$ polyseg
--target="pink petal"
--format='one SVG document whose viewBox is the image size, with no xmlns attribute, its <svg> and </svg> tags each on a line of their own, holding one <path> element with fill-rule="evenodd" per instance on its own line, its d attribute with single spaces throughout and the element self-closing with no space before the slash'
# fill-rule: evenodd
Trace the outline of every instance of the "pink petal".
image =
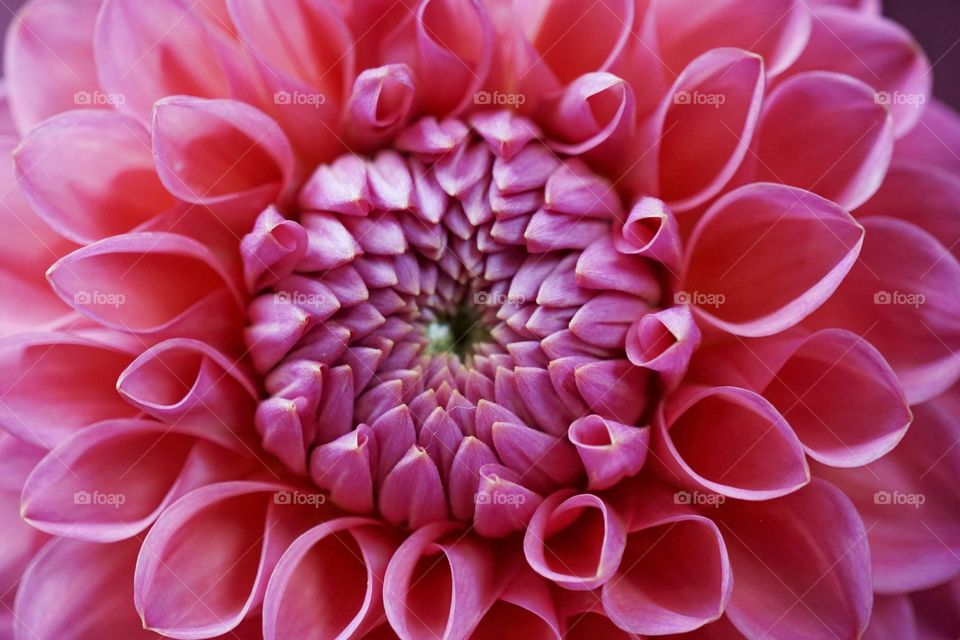
<svg viewBox="0 0 960 640">
<path fill-rule="evenodd" d="M 559 640 L 561 636 L 555 607 L 546 581 L 526 569 L 521 569 L 518 574 L 508 585 L 497 601 L 487 612 L 477 627 L 470 636 L 470 640 L 498 640 L 503 637 L 504 630 L 508 629 L 530 640 Z"/>
<path fill-rule="evenodd" d="M 932 163 L 955 174 L 960 172 L 960 118 L 954 109 L 932 98 L 927 105 L 919 122 L 912 128 L 908 134 L 898 139 L 896 147 L 896 157 L 916 161 Z"/>
<path fill-rule="evenodd" d="M 856 78 L 873 87 L 877 92 L 877 101 L 888 104 L 893 117 L 895 134 L 899 137 L 911 130 L 920 118 L 931 93 L 932 76 L 929 63 L 921 48 L 906 29 L 887 18 L 835 8 L 823 8 L 815 11 L 810 41 L 804 52 L 790 70 L 791 74 L 811 70 L 835 71 Z"/>
<path fill-rule="evenodd" d="M 50 449 L 81 428 L 105 419 L 135 416 L 137 411 L 125 403 L 115 388 L 117 378 L 133 357 L 129 349 L 123 346 L 109 344 L 71 334 L 23 334 L 3 340 L 0 344 L 0 394 L 3 398 L 0 408 L 0 426 L 25 441 Z"/>
<path fill-rule="evenodd" d="M 171 334 L 223 342 L 223 330 L 235 327 L 239 320 L 239 295 L 233 287 L 231 279 L 217 259 L 204 245 L 180 235 L 164 233 L 132 233 L 105 239 L 71 253 L 50 267 L 48 278 L 55 291 L 65 302 L 104 325 L 122 330 L 163 337 Z"/>
<path fill-rule="evenodd" d="M 734 583 L 726 546 L 720 529 L 710 519 L 697 515 L 672 515 L 631 525 L 619 571 L 603 588 L 602 596 L 604 609 L 617 626 L 635 634 L 661 635 L 691 631 L 719 618 L 729 601 Z"/>
<path fill-rule="evenodd" d="M 883 640 L 887 638 L 901 638 L 905 640 L 917 640 L 917 625 L 909 597 L 905 595 L 897 595 L 889 596 L 875 595 L 873 605 L 870 622 L 863 636 L 864 640 Z"/>
<path fill-rule="evenodd" d="M 640 472 L 646 460 L 650 437 L 650 431 L 648 427 L 639 428 L 608 420 L 595 415 L 590 415 L 577 420 L 570 425 L 568 437 L 576 448 L 586 470 L 589 490 L 609 489 L 626 477 L 631 477 Z"/>
<path fill-rule="evenodd" d="M 668 385 L 676 386 L 686 372 L 693 353 L 699 346 L 701 333 L 688 306 L 674 306 L 655 313 L 644 315 L 631 326 L 626 335 L 625 346 L 627 357 L 634 365 L 651 369 L 660 373 Z"/>
<path fill-rule="evenodd" d="M 370 428 L 361 424 L 354 430 L 344 434 L 335 440 L 317 447 L 312 451 L 310 463 L 310 477 L 317 485 L 328 490 L 334 503 L 346 509 L 361 513 L 368 513 L 374 509 L 374 486 L 375 478 L 376 442 L 371 437 Z"/>
<path fill-rule="evenodd" d="M 577 389 L 588 407 L 595 413 L 607 418 L 628 424 L 634 424 L 646 409 L 641 393 L 649 379 L 648 372 L 633 366 L 628 360 L 607 360 L 583 364 L 576 367 L 574 376 Z"/>
<path fill-rule="evenodd" d="M 627 254 L 644 256 L 662 263 L 672 272 L 679 267 L 681 255 L 681 240 L 676 220 L 668 206 L 657 198 L 645 197 L 636 202 L 624 221 L 618 225 L 618 231 L 614 236 L 614 244 L 619 252 Z"/>
<path fill-rule="evenodd" d="M 301 533 L 320 517 L 320 512 L 306 504 L 292 502 L 294 495 L 301 496 L 293 486 L 258 482 L 231 482 L 210 485 L 189 493 L 165 511 L 146 537 L 141 548 L 134 579 L 136 608 L 147 627 L 173 637 L 210 637 L 230 631 L 261 603 L 267 583 L 282 552 Z"/>
<path fill-rule="evenodd" d="M 689 14 L 689 6 L 681 0 L 660 0 L 654 4 L 653 12 L 660 58 L 675 76 L 693 59 L 703 52 L 722 47 L 735 47 L 748 50 L 764 58 L 767 73 L 773 77 L 791 65 L 803 50 L 810 32 L 810 12 L 806 3 L 798 0 L 775 0 L 759 4 L 748 0 L 723 0 L 704 8 L 692 20 Z"/>
<path fill-rule="evenodd" d="M 58 538 L 50 542 L 36 557 L 25 573 L 17 593 L 15 612 L 16 637 L 38 637 L 83 640 L 112 637 L 134 640 L 160 638 L 157 634 L 145 629 L 131 604 L 133 597 L 132 575 L 140 544 L 136 539 L 110 544 L 101 544 Z"/>
<path fill-rule="evenodd" d="M 294 157 L 286 136 L 273 119 L 250 105 L 232 100 L 206 100 L 188 97 L 169 97 L 158 101 L 154 107 L 152 129 L 153 149 L 160 178 L 169 191 L 182 200 L 196 204 L 236 206 L 249 215 L 254 215 L 283 194 L 293 174 Z"/>
<path fill-rule="evenodd" d="M 82 107 L 110 107 L 105 101 L 101 105 L 100 100 L 109 97 L 100 92 L 93 52 L 93 32 L 101 4 L 100 0 L 45 0 L 31 3 L 23 8 L 12 22 L 6 39 L 4 74 L 9 89 L 10 111 L 18 131 L 23 135 L 44 120 L 58 113 Z"/>
<path fill-rule="evenodd" d="M 475 537 L 465 536 L 450 523 L 434 523 L 420 529 L 407 538 L 394 555 L 387 568 L 384 583 L 384 604 L 388 620 L 398 635 L 405 639 L 425 637 L 449 638 L 467 634 L 477 625 L 496 598 L 495 579 L 495 556 L 493 550 Z"/>
<path fill-rule="evenodd" d="M 381 67 L 365 70 L 357 76 L 347 106 L 347 119 L 344 126 L 348 139 L 362 148 L 374 147 L 388 140 L 405 126 L 411 117 L 416 86 L 410 68 L 404 64 L 388 64 Z"/>
<path fill-rule="evenodd" d="M 755 503 L 730 501 L 719 507 L 720 521 L 736 580 L 726 613 L 735 626 L 747 637 L 764 636 L 776 640 L 803 637 L 812 639 L 860 636 L 867 625 L 872 597 L 868 562 L 870 557 L 864 526 L 849 500 L 837 489 L 828 483 L 815 479 L 811 485 L 792 495 L 768 502 Z"/>
<path fill-rule="evenodd" d="M 658 189 L 659 197 L 677 211 L 685 211 L 701 205 L 716 195 L 731 179 L 747 153 L 760 113 L 761 99 L 765 86 L 763 61 L 760 57 L 738 49 L 715 49 L 703 54 L 684 69 L 663 101 L 656 116 L 649 122 L 644 142 L 653 151 L 643 156 L 656 165 L 648 169 L 658 182 L 650 186 Z M 691 148 L 698 151 L 691 156 Z"/>
<path fill-rule="evenodd" d="M 407 523 L 411 528 L 416 529 L 428 523 L 445 520 L 447 516 L 446 498 L 443 483 L 436 465 L 433 460 L 422 447 L 412 446 L 396 464 L 383 480 L 378 501 L 379 511 L 388 522 L 395 524 Z"/>
<path fill-rule="evenodd" d="M 307 232 L 295 221 L 286 219 L 271 205 L 259 215 L 252 231 L 243 238 L 239 247 L 243 257 L 245 281 L 248 290 L 256 291 L 273 284 L 285 276 L 290 275 L 306 254 L 308 242 Z"/>
<path fill-rule="evenodd" d="M 473 518 L 474 527 L 478 534 L 490 538 L 504 537 L 516 532 L 525 530 L 530 520 L 542 501 L 541 495 L 525 487 L 521 475 L 507 468 L 497 464 L 487 464 L 479 469 L 480 480 L 473 497 L 476 507 Z"/>
<path fill-rule="evenodd" d="M 268 586 L 263 605 L 264 639 L 273 640 L 297 637 L 306 640 L 320 640 L 324 638 L 360 636 L 375 625 L 383 615 L 381 587 L 388 562 L 397 546 L 396 536 L 373 521 L 357 518 L 340 518 L 319 525 L 303 534 L 286 550 L 278 563 Z"/>
<path fill-rule="evenodd" d="M 810 474 L 801 445 L 790 426 L 769 402 L 752 392 L 734 387 L 717 387 L 698 390 L 690 389 L 677 395 L 665 413 L 657 417 L 654 427 L 654 450 L 657 460 L 679 481 L 688 486 L 701 488 L 742 500 L 766 500 L 793 492 L 809 482 Z"/>
<path fill-rule="evenodd" d="M 781 332 L 796 324 L 816 309 L 836 290 L 855 263 L 863 241 L 864 231 L 847 213 L 832 203 L 808 192 L 787 186 L 759 183 L 746 186 L 728 194 L 716 202 L 700 220 L 689 242 L 682 290 L 676 297 L 677 303 L 694 304 L 698 317 L 725 331 L 741 336 L 762 336 Z M 765 276 L 771 273 L 779 274 L 775 280 Z"/>
<path fill-rule="evenodd" d="M 524 539 L 524 554 L 532 569 L 546 578 L 567 589 L 580 590 L 591 590 L 611 580 L 621 561 L 626 538 L 625 523 L 602 498 L 592 494 L 574 494 L 573 490 L 564 490 L 549 496 L 539 507 L 528 527 Z"/>
<path fill-rule="evenodd" d="M 930 235 L 910 223 L 878 216 L 862 220 L 867 232 L 863 252 L 837 292 L 809 322 L 812 327 L 841 327 L 866 336 L 890 364 L 897 374 L 911 405 L 935 396 L 950 387 L 960 376 L 960 332 L 956 307 L 960 294 L 960 262 Z"/>
<path fill-rule="evenodd" d="M 759 131 L 757 179 L 793 185 L 811 191 L 833 201 L 845 209 L 852 210 L 865 202 L 879 188 L 893 153 L 893 122 L 885 106 L 877 101 L 872 88 L 848 76 L 823 72 L 812 72 L 791 77 L 775 89 L 767 99 Z"/>
</svg>

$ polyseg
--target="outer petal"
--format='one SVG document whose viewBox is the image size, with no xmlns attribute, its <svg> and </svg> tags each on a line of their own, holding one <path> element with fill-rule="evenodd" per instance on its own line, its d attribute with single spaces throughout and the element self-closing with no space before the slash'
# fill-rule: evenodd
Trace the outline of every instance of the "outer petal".
<svg viewBox="0 0 960 640">
<path fill-rule="evenodd" d="M 56 638 L 66 640 L 96 640 L 113 637 L 135 640 L 160 638 L 157 634 L 145 630 L 131 605 L 133 591 L 131 577 L 140 543 L 136 539 L 107 545 L 58 538 L 51 541 L 37 556 L 25 573 L 17 594 L 15 609 L 15 634 L 17 638 Z"/>
<path fill-rule="evenodd" d="M 383 615 L 382 586 L 387 565 L 398 544 L 397 535 L 373 521 L 356 518 L 341 518 L 324 523 L 304 533 L 284 552 L 269 583 L 264 601 L 264 639 L 269 640 L 295 638 L 306 640 L 359 637 L 377 623 Z"/>
<path fill-rule="evenodd" d="M 230 482 L 211 485 L 191 492 L 165 511 L 147 536 L 140 551 L 134 579 L 136 608 L 147 627 L 159 630 L 163 635 L 179 638 L 205 638 L 228 632 L 261 603 L 267 583 L 281 554 L 295 538 L 320 517 L 321 512 L 306 505 L 317 501 L 301 501 L 299 497 L 320 498 L 316 495 L 299 493 L 294 486 L 257 482 Z"/>
<path fill-rule="evenodd" d="M 434 523 L 418 530 L 402 544 L 388 565 L 384 581 L 384 604 L 389 621 L 395 632 L 404 640 L 412 640 L 426 636 L 448 639 L 466 636 L 474 629 L 496 598 L 495 575 L 495 556 L 492 549 L 476 538 L 465 536 L 452 524 Z"/>
<path fill-rule="evenodd" d="M 698 223 L 689 242 L 680 302 L 694 304 L 698 317 L 734 335 L 759 336 L 779 333 L 801 321 L 823 303 L 837 288 L 856 260 L 863 242 L 864 230 L 844 211 L 832 203 L 806 191 L 786 186 L 759 183 L 746 186 L 726 195 L 714 204 Z M 767 276 L 777 272 L 777 279 Z"/>
<path fill-rule="evenodd" d="M 12 24 L 6 40 L 4 77 L 10 90 L 10 111 L 18 129 L 23 135 L 40 122 L 58 113 L 88 105 L 107 96 L 100 93 L 93 56 L 93 34 L 101 0 L 35 0 L 22 9 Z M 109 107 L 104 101 L 96 106 Z"/>
<path fill-rule="evenodd" d="M 116 379 L 133 357 L 129 349 L 70 334 L 23 334 L 5 339 L 0 346 L 0 426 L 26 441 L 47 448 L 51 448 L 79 429 L 104 419 L 133 417 L 137 411 L 125 403 L 115 389 Z"/>
<path fill-rule="evenodd" d="M 839 73 L 812 72 L 795 76 L 776 87 L 766 101 L 757 144 L 757 175 L 759 179 L 793 185 L 819 194 L 848 210 L 853 210 L 867 200 L 880 186 L 893 153 L 893 122 L 886 107 L 876 99 L 875 91 L 866 84 Z"/>
<path fill-rule="evenodd" d="M 816 479 L 810 486 L 793 495 L 762 503 L 730 501 L 719 507 L 720 529 L 724 536 L 736 580 L 726 615 L 746 637 L 764 636 L 773 639 L 859 637 L 869 621 L 872 597 L 869 563 L 870 557 L 864 525 L 849 500 L 837 489 L 828 483 Z"/>
<path fill-rule="evenodd" d="M 742 500 L 766 500 L 793 492 L 809 482 L 809 471 L 800 443 L 790 426 L 769 402 L 749 391 L 733 387 L 717 387 L 699 390 L 689 389 L 676 395 L 666 410 L 662 410 L 655 420 L 654 447 L 657 461 L 674 477 L 687 486 L 701 488 Z"/>
<path fill-rule="evenodd" d="M 923 116 L 917 124 L 908 134 L 897 141 L 896 152 L 897 158 L 933 163 L 942 168 L 955 174 L 960 172 L 960 118 L 954 109 L 936 100 L 931 100 L 923 112 Z"/>
<path fill-rule="evenodd" d="M 917 625 L 909 597 L 905 595 L 897 595 L 889 596 L 875 595 L 870 623 L 864 635 L 864 640 L 883 640 L 887 638 L 896 638 L 906 640 L 917 640 L 918 636 Z"/>
<path fill-rule="evenodd" d="M 936 239 L 912 224 L 889 218 L 872 217 L 862 221 L 868 234 L 861 257 L 837 292 L 809 322 L 812 327 L 843 327 L 867 338 L 884 356 L 896 372 L 911 404 L 924 401 L 949 388 L 960 376 L 960 326 L 956 305 L 960 297 L 960 263 Z"/>
<path fill-rule="evenodd" d="M 37 212 L 56 230 L 76 242 L 87 243 L 131 230 L 171 207 L 174 201 L 157 178 L 148 132 L 136 119 L 114 112 L 76 111 L 57 116 L 31 131 L 14 154 L 18 182 Z"/>
<path fill-rule="evenodd" d="M 906 29 L 888 19 L 843 9 L 823 8 L 814 12 L 813 27 L 808 45 L 799 59 L 790 69 L 790 74 L 811 70 L 824 70 L 840 72 L 863 81 L 877 90 L 877 102 L 888 104 L 893 115 L 895 132 L 898 137 L 911 130 L 922 115 L 925 104 L 929 98 L 932 80 L 929 62 L 921 49 Z"/>
</svg>

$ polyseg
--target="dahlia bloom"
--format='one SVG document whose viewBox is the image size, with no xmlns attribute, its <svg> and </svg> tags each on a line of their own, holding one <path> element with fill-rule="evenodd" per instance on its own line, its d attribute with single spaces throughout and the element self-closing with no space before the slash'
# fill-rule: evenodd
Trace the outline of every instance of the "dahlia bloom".
<svg viewBox="0 0 960 640">
<path fill-rule="evenodd" d="M 235 0 L 29 0 L 6 35 L 0 270 L 1 639 L 66 640 L 158 638 L 376 639 L 618 638 L 950 640 L 960 633 L 960 117 L 931 98 L 931 65 L 912 38 L 869 0 Z"/>
</svg>

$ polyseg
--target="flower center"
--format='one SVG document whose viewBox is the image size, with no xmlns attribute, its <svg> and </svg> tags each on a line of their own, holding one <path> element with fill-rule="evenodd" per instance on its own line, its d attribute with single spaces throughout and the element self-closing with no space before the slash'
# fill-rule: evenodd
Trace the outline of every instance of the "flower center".
<svg viewBox="0 0 960 640">
<path fill-rule="evenodd" d="M 578 159 L 558 156 L 539 137 L 534 125 L 506 111 L 477 115 L 470 122 L 423 120 L 401 135 L 394 148 L 367 159 L 348 154 L 318 169 L 302 188 L 296 212 L 265 211 L 244 242 L 245 274 L 253 296 L 246 336 L 254 365 L 263 376 L 266 394 L 255 419 L 265 447 L 296 473 L 307 475 L 343 509 L 379 515 L 392 523 L 414 527 L 436 520 L 473 520 L 482 535 L 502 535 L 523 525 L 524 509 L 555 489 L 584 483 L 584 469 L 566 433 L 571 424 L 585 417 L 635 426 L 647 411 L 649 374 L 625 359 L 626 329 L 660 302 L 657 278 L 646 260 L 616 253 L 610 235 L 623 210 L 613 186 Z"/>
</svg>

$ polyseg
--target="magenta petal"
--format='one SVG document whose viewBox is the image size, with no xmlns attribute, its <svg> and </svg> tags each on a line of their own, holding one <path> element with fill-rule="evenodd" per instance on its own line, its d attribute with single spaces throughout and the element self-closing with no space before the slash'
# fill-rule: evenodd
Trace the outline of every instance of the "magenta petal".
<svg viewBox="0 0 960 640">
<path fill-rule="evenodd" d="M 475 530 L 481 535 L 492 538 L 503 537 L 525 529 L 542 500 L 540 495 L 524 486 L 522 477 L 512 470 L 497 464 L 486 464 L 480 470 L 480 482 L 473 497 L 476 507 L 473 520 Z"/>
<path fill-rule="evenodd" d="M 685 276 L 675 302 L 694 305 L 699 318 L 735 335 L 750 336 L 772 335 L 795 325 L 821 305 L 839 286 L 856 261 L 863 242 L 864 230 L 850 215 L 834 204 L 812 193 L 791 187 L 757 182 L 739 189 L 719 199 L 699 221 L 688 244 Z M 780 274 L 774 279 L 765 276 L 771 273 Z"/>
<path fill-rule="evenodd" d="M 539 491 L 546 491 L 554 487 L 567 485 L 582 475 L 582 467 L 572 446 L 567 442 L 521 424 L 506 422 L 495 422 L 492 427 L 492 439 L 496 452 L 503 464 L 520 475 L 521 480 Z"/>
<path fill-rule="evenodd" d="M 334 503 L 346 509 L 361 513 L 368 513 L 374 509 L 374 493 L 376 450 L 376 442 L 371 436 L 370 428 L 361 424 L 356 429 L 314 449 L 310 462 L 310 477 L 317 485 L 328 490 Z"/>
<path fill-rule="evenodd" d="M 39 123 L 58 113 L 84 107 L 109 107 L 113 105 L 99 104 L 100 99 L 109 97 L 98 91 L 99 85 L 94 59 L 93 44 L 94 29 L 101 4 L 99 0 L 48 0 L 40 2 L 32 2 L 21 10 L 12 22 L 7 38 L 4 59 L 4 76 L 9 90 L 11 116 L 21 134 L 25 134 Z M 98 104 L 93 104 L 96 95 Z"/>
<path fill-rule="evenodd" d="M 644 197 L 636 202 L 621 225 L 618 233 L 614 237 L 614 243 L 618 251 L 627 254 L 641 255 L 662 263 L 670 270 L 679 269 L 681 256 L 681 241 L 677 222 L 668 206 L 660 200 L 652 197 Z"/>
<path fill-rule="evenodd" d="M 17 593 L 15 612 L 16 637 L 30 637 L 82 639 L 117 637 L 132 640 L 154 640 L 159 636 L 144 628 L 131 604 L 133 598 L 132 577 L 140 541 L 135 539 L 111 544 L 99 544 L 60 538 L 51 541 L 36 557 L 25 573 Z M 60 602 L 58 606 L 52 607 L 51 602 Z M 71 595 L 64 598 L 64 589 Z"/>
<path fill-rule="evenodd" d="M 554 603 L 547 582 L 534 574 L 528 569 L 522 568 L 516 577 L 512 579 L 497 601 L 486 613 L 483 619 L 470 636 L 470 640 L 501 640 L 505 629 L 515 630 L 528 640 L 559 640 L 561 636 L 560 627 Z"/>
<path fill-rule="evenodd" d="M 318 168 L 303 187 L 299 197 L 300 206 L 308 210 L 333 211 L 346 215 L 365 216 L 372 207 L 367 178 L 367 169 L 365 161 L 357 156 L 345 155 L 330 165 L 323 165 Z"/>
<path fill-rule="evenodd" d="M 793 492 L 809 482 L 810 472 L 800 443 L 790 426 L 769 402 L 753 392 L 733 387 L 718 387 L 699 390 L 690 389 L 676 396 L 673 405 L 655 420 L 654 449 L 657 460 L 681 483 L 742 500 L 766 500 Z"/>
<path fill-rule="evenodd" d="M 864 640 L 883 640 L 887 638 L 901 638 L 905 640 L 918 640 L 917 625 L 909 597 L 905 595 L 893 595 L 889 596 L 875 595 L 871 615 L 870 623 L 863 636 Z"/>
<path fill-rule="evenodd" d="M 626 335 L 625 346 L 627 357 L 634 365 L 648 368 L 659 372 L 670 386 L 675 386 L 686 372 L 693 353 L 699 346 L 701 333 L 688 306 L 675 306 L 644 316 L 631 326 Z"/>
<path fill-rule="evenodd" d="M 386 476 L 381 485 L 378 501 L 379 511 L 386 520 L 393 524 L 407 523 L 411 528 L 415 529 L 432 522 L 445 520 L 447 516 L 446 498 L 442 479 L 435 463 L 428 453 L 421 447 L 413 445 Z"/>
<path fill-rule="evenodd" d="M 589 490 L 609 489 L 619 483 L 622 479 L 636 475 L 642 468 L 646 460 L 650 438 L 650 431 L 648 427 L 638 428 L 592 415 L 578 419 L 570 425 L 568 437 L 576 448 L 586 470 Z"/>
<path fill-rule="evenodd" d="M 559 152 L 570 155 L 590 154 L 611 165 L 623 160 L 617 155 L 623 152 L 635 133 L 636 104 L 632 88 L 622 79 L 607 72 L 591 72 L 583 75 L 571 82 L 551 107 L 549 112 L 550 132 L 561 142 L 553 143 L 552 147 Z"/>
<path fill-rule="evenodd" d="M 479 622 L 497 596 L 495 585 L 495 555 L 492 549 L 476 538 L 466 537 L 451 523 L 435 523 L 424 527 L 409 536 L 396 552 L 388 565 L 384 581 L 384 604 L 387 617 L 396 634 L 407 640 L 424 637 L 444 638 L 468 635 Z"/>
<path fill-rule="evenodd" d="M 166 191 L 157 176 L 148 133 L 142 124 L 131 118 L 114 112 L 76 111 L 55 117 L 31 131 L 14 154 L 18 181 L 36 211 L 54 228 L 76 242 L 86 243 L 129 231 L 173 206 L 173 199 Z M 86 171 L 91 166 L 98 167 L 96 172 Z"/>
<path fill-rule="evenodd" d="M 272 284 L 291 273 L 305 255 L 308 243 L 306 231 L 296 222 L 283 218 L 272 205 L 262 212 L 257 218 L 253 230 L 242 239 L 240 249 L 243 258 L 245 281 L 249 290 L 256 291 Z"/>
<path fill-rule="evenodd" d="M 748 637 L 765 635 L 773 640 L 803 638 L 859 637 L 868 623 L 872 598 L 869 565 L 870 556 L 864 526 L 850 502 L 838 489 L 823 481 L 815 480 L 812 484 L 793 495 L 768 502 L 755 503 L 731 501 L 719 507 L 719 518 L 736 580 L 727 613 L 734 625 Z"/>
<path fill-rule="evenodd" d="M 618 626 L 632 633 L 656 636 L 691 631 L 719 618 L 729 602 L 734 581 L 722 532 L 710 519 L 697 515 L 669 515 L 633 525 L 627 538 L 620 570 L 603 588 L 603 609 Z"/>
<path fill-rule="evenodd" d="M 359 636 L 372 628 L 383 615 L 381 587 L 388 562 L 397 546 L 396 536 L 373 521 L 357 518 L 341 518 L 326 522 L 306 532 L 291 544 L 278 562 L 264 598 L 263 615 L 264 638 L 268 640 L 282 640 L 289 638 L 314 639 Z"/>
<path fill-rule="evenodd" d="M 954 174 L 960 173 L 960 117 L 954 109 L 934 99 L 928 102 L 919 121 L 908 134 L 898 139 L 895 151 L 896 157 L 912 161 L 931 163 Z"/>
<path fill-rule="evenodd" d="M 821 195 L 848 210 L 853 210 L 865 202 L 879 188 L 893 153 L 893 122 L 885 106 L 876 99 L 875 91 L 867 85 L 843 75 L 823 72 L 812 72 L 792 77 L 777 87 L 766 100 L 759 133 L 757 170 L 759 179 L 793 185 Z"/>
<path fill-rule="evenodd" d="M 461 442 L 452 461 L 448 484 L 448 489 L 452 511 L 454 516 L 459 519 L 468 521 L 472 520 L 476 503 L 476 497 L 480 480 L 480 469 L 487 465 L 497 463 L 497 458 L 490 447 L 480 439 L 472 436 L 466 436 Z"/>
<path fill-rule="evenodd" d="M 539 507 L 528 527 L 524 539 L 524 552 L 528 563 L 539 574 L 565 588 L 576 590 L 591 590 L 611 580 L 620 564 L 626 539 L 626 530 L 623 521 L 603 499 L 593 494 L 576 494 L 569 489 L 550 495 Z"/>
<path fill-rule="evenodd" d="M 403 129 L 411 116 L 415 93 L 415 82 L 409 67 L 404 64 L 388 64 L 381 67 L 366 69 L 357 76 L 347 106 L 347 119 L 344 126 L 348 138 L 363 148 L 372 147 L 388 139 Z"/>
<path fill-rule="evenodd" d="M 574 376 L 577 389 L 590 409 L 603 417 L 629 424 L 635 423 L 645 410 L 642 393 L 649 379 L 648 372 L 632 365 L 628 360 L 608 360 L 582 364 L 576 367 Z"/>
</svg>

